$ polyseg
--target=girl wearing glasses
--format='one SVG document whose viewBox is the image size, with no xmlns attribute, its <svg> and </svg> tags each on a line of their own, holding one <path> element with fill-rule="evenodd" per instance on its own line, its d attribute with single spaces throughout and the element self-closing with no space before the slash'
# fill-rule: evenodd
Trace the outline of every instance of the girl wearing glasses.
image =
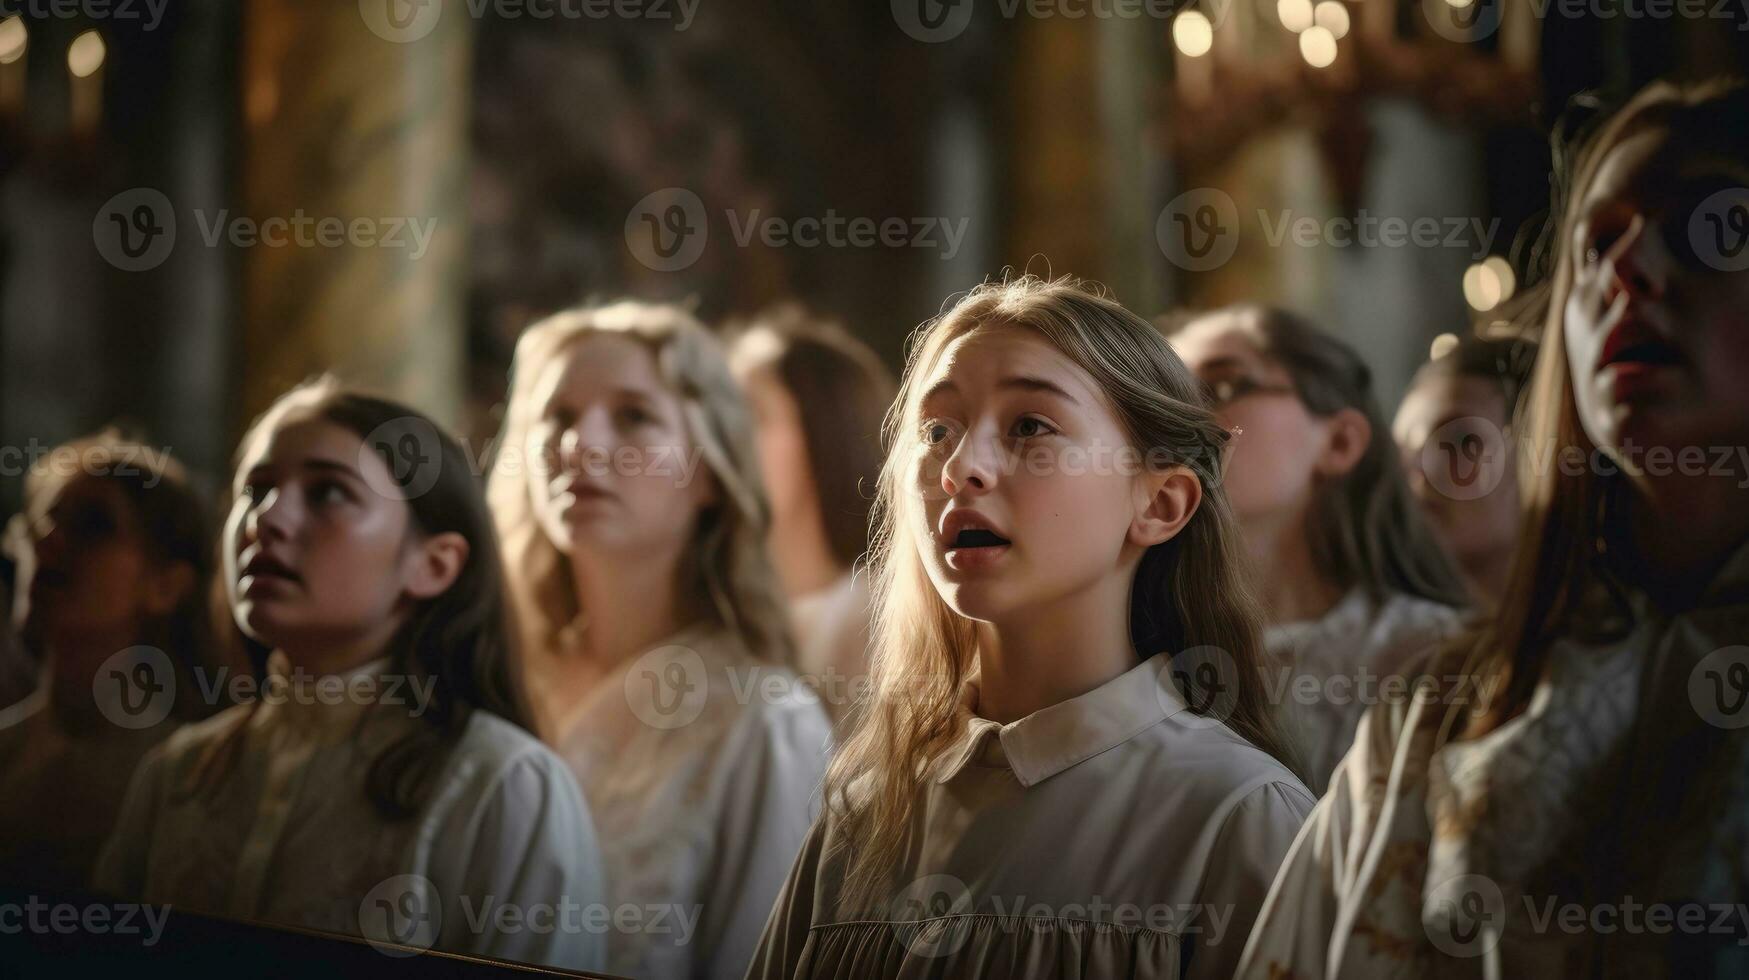
<svg viewBox="0 0 1749 980">
<path fill-rule="evenodd" d="M 1224 477 L 1270 624 L 1265 640 L 1276 666 L 1271 689 L 1284 707 L 1313 788 L 1320 791 L 1351 743 L 1360 716 L 1368 704 L 1402 695 L 1409 662 L 1456 629 L 1465 585 L 1410 497 L 1393 442 L 1371 387 L 1370 370 L 1351 347 L 1297 316 L 1272 308 L 1242 306 L 1184 318 L 1167 325 L 1173 346 L 1197 377 L 1221 425 L 1237 431 Z"/>
</svg>

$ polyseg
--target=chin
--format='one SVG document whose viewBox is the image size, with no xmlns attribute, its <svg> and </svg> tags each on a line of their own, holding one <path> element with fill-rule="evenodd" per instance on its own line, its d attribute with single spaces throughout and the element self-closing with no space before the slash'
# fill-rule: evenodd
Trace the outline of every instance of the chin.
<svg viewBox="0 0 1749 980">
<path fill-rule="evenodd" d="M 233 608 L 233 617 L 239 629 L 252 641 L 270 647 L 278 647 L 292 626 L 284 612 L 274 608 L 274 604 L 245 599 L 235 604 Z"/>
<path fill-rule="evenodd" d="M 992 622 L 1001 618 L 1011 605 L 992 594 L 993 590 L 986 585 L 975 583 L 946 583 L 944 587 L 939 587 L 940 594 L 948 607 L 959 616 L 981 622 Z"/>
</svg>

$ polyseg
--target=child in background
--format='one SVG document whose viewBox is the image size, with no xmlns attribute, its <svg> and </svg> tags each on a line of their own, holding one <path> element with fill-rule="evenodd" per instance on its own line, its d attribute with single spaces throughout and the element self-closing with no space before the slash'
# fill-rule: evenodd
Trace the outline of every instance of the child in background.
<svg viewBox="0 0 1749 980">
<path fill-rule="evenodd" d="M 750 978 L 1045 977 L 1227 978 L 1278 861 L 1311 806 L 1264 700 L 1259 614 L 1243 577 L 1235 529 L 1215 474 L 1226 435 L 1203 406 L 1193 378 L 1149 323 L 1078 283 L 1021 278 L 976 288 L 918 336 L 892 418 L 876 503 L 874 686 L 829 774 L 827 804 L 773 909 Z"/>
<path fill-rule="evenodd" d="M 1270 621 L 1265 641 L 1278 667 L 1271 688 L 1282 699 L 1313 790 L 1320 792 L 1350 744 L 1367 705 L 1406 694 L 1408 670 L 1415 659 L 1458 628 L 1466 594 L 1461 578 L 1412 500 L 1372 388 L 1369 370 L 1353 348 L 1302 319 L 1280 310 L 1245 306 L 1182 318 L 1169 328 L 1172 345 L 1200 380 L 1221 425 L 1239 430 L 1224 478 Z"/>
<path fill-rule="evenodd" d="M 41 671 L 33 692 L 0 712 L 0 881 L 63 892 L 87 888 L 95 856 L 111 830 L 134 771 L 143 756 L 182 723 L 206 716 L 219 706 L 201 699 L 199 683 L 217 668 L 207 597 L 213 552 L 204 508 L 184 469 L 164 452 L 107 431 L 56 448 L 27 477 L 24 519 L 15 546 L 23 560 L 22 632 Z"/>
<path fill-rule="evenodd" d="M 1535 356 L 1535 343 L 1518 340 L 1468 337 L 1417 371 L 1393 421 L 1393 436 L 1401 452 L 1409 485 L 1427 520 L 1458 564 L 1478 605 L 1492 609 L 1500 601 L 1519 538 L 1521 508 L 1516 461 L 1515 413 Z"/>
<path fill-rule="evenodd" d="M 810 319 L 798 308 L 784 307 L 763 314 L 734 341 L 730 361 L 753 409 L 763 479 L 772 499 L 771 554 L 788 597 L 801 675 L 814 684 L 832 717 L 842 719 L 866 682 L 870 608 L 867 570 L 855 567 L 867 550 L 869 509 L 881 461 L 880 424 L 895 394 L 892 378 L 873 351 L 835 324 Z"/>
<path fill-rule="evenodd" d="M 1524 535 L 1498 611 L 1439 652 L 1412 702 L 1373 710 L 1281 873 L 1246 951 L 1240 977 L 1735 977 L 1749 975 L 1740 904 L 1749 885 L 1749 567 L 1749 385 L 1749 279 L 1726 253 L 1749 213 L 1749 89 L 1740 84 L 1651 85 L 1606 120 L 1580 149 L 1569 195 L 1556 201 L 1561 243 L 1522 436 L 1540 464 L 1526 474 Z"/>
<path fill-rule="evenodd" d="M 98 868 L 98 887 L 127 898 L 420 946 L 575 969 L 600 968 L 602 940 L 581 926 L 498 932 L 500 907 L 535 918 L 539 906 L 601 904 L 602 866 L 591 822 L 572 777 L 557 758 L 525 730 L 509 672 L 511 640 L 495 534 L 467 458 L 457 443 L 415 410 L 320 381 L 289 391 L 256 422 L 240 445 L 231 511 L 222 536 L 223 581 L 231 613 L 265 680 L 258 697 L 174 735 L 143 761 Z"/>
<path fill-rule="evenodd" d="M 625 302 L 559 314 L 529 328 L 518 343 L 505 427 L 488 488 L 526 632 L 526 676 L 543 705 L 544 732 L 574 771 L 601 829 L 614 907 L 661 911 L 666 927 L 617 928 L 609 937 L 609 972 L 638 979 L 737 978 L 744 973 L 761 925 L 815 812 L 831 731 L 817 696 L 791 673 L 792 646 L 778 581 L 764 550 L 770 523 L 747 407 L 714 336 L 677 307 Z"/>
</svg>

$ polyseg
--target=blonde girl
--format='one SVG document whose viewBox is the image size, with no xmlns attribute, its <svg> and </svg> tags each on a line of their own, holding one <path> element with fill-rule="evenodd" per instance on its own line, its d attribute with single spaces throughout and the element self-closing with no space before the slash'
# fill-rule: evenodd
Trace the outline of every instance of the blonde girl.
<svg viewBox="0 0 1749 980">
<path fill-rule="evenodd" d="M 1557 205 L 1560 249 L 1525 422 L 1525 533 L 1497 614 L 1441 652 L 1411 704 L 1372 712 L 1285 865 L 1247 950 L 1241 977 L 1616 976 L 1741 976 L 1749 966 L 1741 923 L 1719 915 L 1749 894 L 1749 657 L 1749 467 L 1749 280 L 1732 261 L 1730 234 L 1749 231 L 1749 90 L 1715 82 L 1688 88 L 1654 83 L 1609 117 L 1583 146 Z M 1715 463 L 1677 466 L 1683 452 Z"/>
<path fill-rule="evenodd" d="M 815 811 L 830 732 L 818 699 L 789 669 L 793 653 L 777 581 L 764 550 L 770 521 L 746 406 L 716 339 L 689 314 L 673 306 L 626 302 L 558 314 L 529 328 L 518 343 L 505 426 L 488 489 L 525 631 L 525 673 L 547 736 L 574 771 L 602 831 L 613 905 L 643 910 L 640 919 L 609 932 L 609 972 L 643 978 L 738 977 L 744 972 L 763 919 Z"/>
<path fill-rule="evenodd" d="M 888 426 L 889 452 L 878 489 L 874 563 L 877 609 L 871 693 L 828 777 L 828 810 L 815 825 L 768 923 L 751 977 L 1226 977 L 1279 858 L 1311 805 L 1262 696 L 1259 616 L 1241 573 L 1236 533 L 1216 476 L 1226 434 L 1203 407 L 1193 378 L 1151 325 L 1082 283 L 1026 277 L 979 286 L 918 334 Z"/>
</svg>

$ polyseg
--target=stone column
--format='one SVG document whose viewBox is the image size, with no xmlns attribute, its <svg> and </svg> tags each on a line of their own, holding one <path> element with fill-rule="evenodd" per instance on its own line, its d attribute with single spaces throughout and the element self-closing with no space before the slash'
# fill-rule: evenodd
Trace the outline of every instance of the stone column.
<svg viewBox="0 0 1749 980">
<path fill-rule="evenodd" d="M 323 370 L 412 404 L 453 425 L 461 413 L 463 386 L 467 152 L 472 28 L 465 5 L 424 0 L 250 0 L 244 17 L 242 75 L 245 124 L 240 213 L 258 226 L 262 241 L 234 246 L 241 257 L 241 420 L 250 419 L 290 385 Z"/>
</svg>

